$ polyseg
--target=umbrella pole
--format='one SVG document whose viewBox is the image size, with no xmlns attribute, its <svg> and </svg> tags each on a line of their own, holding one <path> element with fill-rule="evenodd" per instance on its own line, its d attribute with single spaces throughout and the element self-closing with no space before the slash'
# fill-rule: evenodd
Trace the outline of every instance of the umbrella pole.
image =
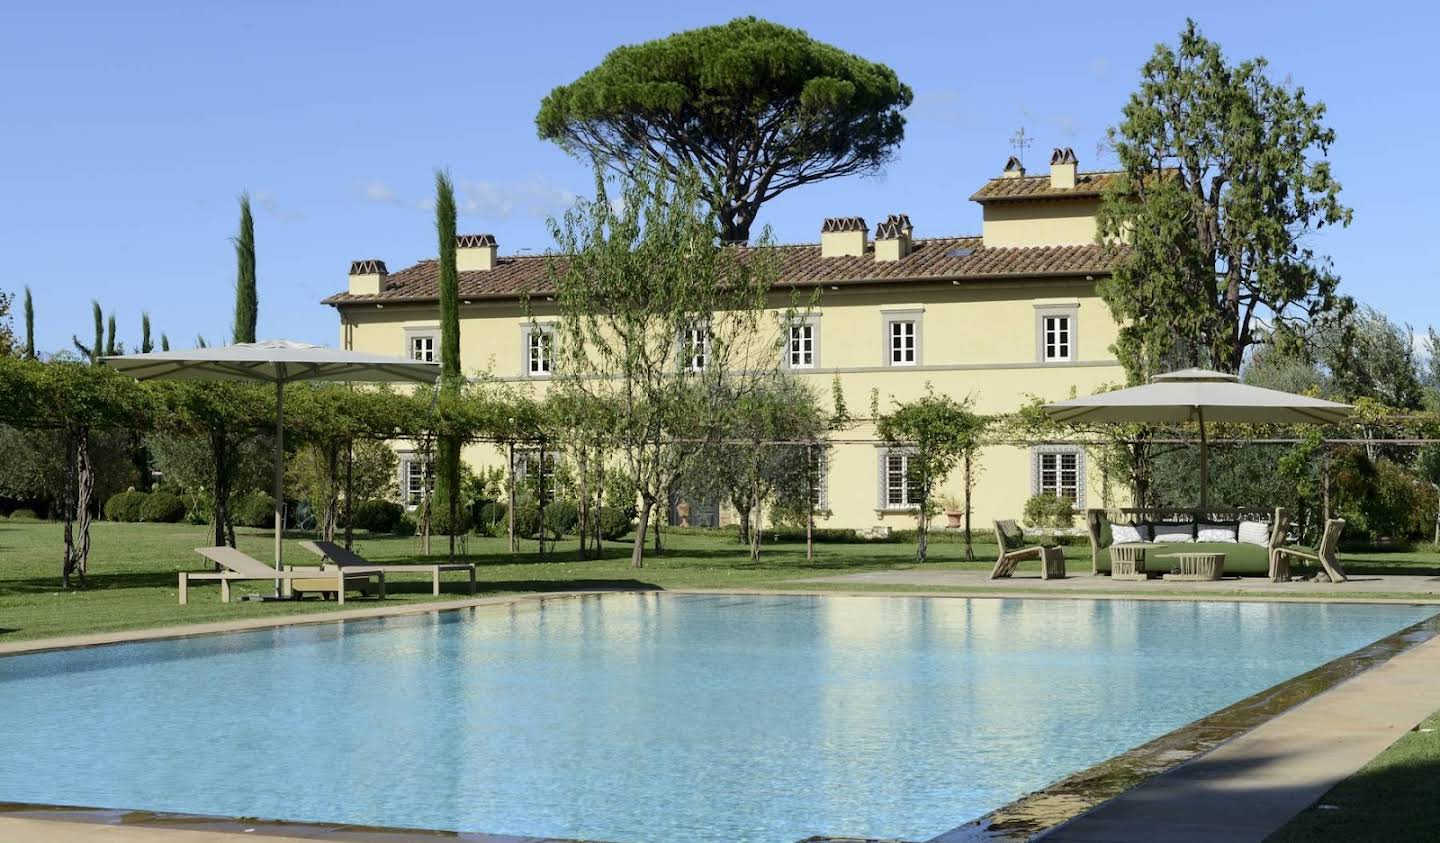
<svg viewBox="0 0 1440 843">
<path fill-rule="evenodd" d="M 283 432 L 283 379 L 276 379 L 276 448 L 274 468 L 274 563 L 277 573 L 282 570 L 283 551 L 282 547 L 283 529 L 283 475 L 284 455 Z M 278 577 L 275 581 L 275 597 L 281 597 L 281 581 Z"/>
<path fill-rule="evenodd" d="M 1208 508 L 1208 444 L 1203 409 L 1197 406 L 1196 410 L 1199 423 L 1200 439 L 1200 474 L 1199 478 L 1200 488 L 1200 508 L 1202 512 L 1202 517 L 1208 517 L 1203 511 Z"/>
</svg>

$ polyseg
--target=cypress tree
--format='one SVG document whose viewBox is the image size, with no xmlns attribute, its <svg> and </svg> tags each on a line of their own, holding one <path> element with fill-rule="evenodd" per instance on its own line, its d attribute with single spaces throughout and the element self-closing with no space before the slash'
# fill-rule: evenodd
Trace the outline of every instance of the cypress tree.
<svg viewBox="0 0 1440 843">
<path fill-rule="evenodd" d="M 436 171 L 436 224 L 439 252 L 439 275 L 441 390 L 447 394 L 458 394 L 461 383 L 459 356 L 460 352 L 458 283 L 456 247 L 456 209 L 453 185 L 446 171 Z M 437 477 L 436 500 L 440 512 L 446 513 L 446 531 L 450 536 L 450 557 L 454 557 L 454 535 L 457 528 L 459 501 L 459 443 L 447 436 L 437 443 L 437 455 L 440 470 Z"/>
<path fill-rule="evenodd" d="M 117 332 L 117 324 L 115 314 L 112 312 L 108 318 L 105 348 L 104 352 L 106 356 L 112 356 L 119 353 L 116 336 Z"/>
<path fill-rule="evenodd" d="M 25 356 L 29 359 L 36 359 L 36 350 L 34 336 L 34 313 L 32 295 L 28 284 L 25 288 L 24 311 L 25 346 Z"/>
<path fill-rule="evenodd" d="M 91 345 L 87 346 L 79 340 L 77 336 L 72 335 L 72 341 L 76 350 L 92 364 L 96 364 L 104 349 L 104 319 L 102 309 L 98 302 L 92 299 L 92 313 L 94 325 L 94 339 Z"/>
<path fill-rule="evenodd" d="M 235 312 L 233 330 L 233 341 L 237 343 L 255 343 L 258 312 L 258 297 L 256 279 L 254 225 L 248 193 L 242 193 L 239 200 L 241 213 L 239 231 L 233 240 L 236 254 L 237 270 L 235 292 Z"/>
<path fill-rule="evenodd" d="M 154 348 L 152 340 L 150 318 L 148 312 L 142 312 L 142 336 L 140 348 L 141 353 L 150 353 Z"/>
<path fill-rule="evenodd" d="M 170 346 L 168 336 L 162 332 L 160 342 L 162 352 L 163 351 L 170 351 Z"/>
</svg>

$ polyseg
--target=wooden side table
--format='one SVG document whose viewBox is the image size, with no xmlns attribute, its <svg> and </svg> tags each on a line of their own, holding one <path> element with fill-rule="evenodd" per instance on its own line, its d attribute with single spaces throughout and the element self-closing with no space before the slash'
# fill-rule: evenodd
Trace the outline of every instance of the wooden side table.
<svg viewBox="0 0 1440 843">
<path fill-rule="evenodd" d="M 1112 545 L 1109 549 L 1111 557 L 1111 578 L 1116 580 L 1141 581 L 1149 579 L 1145 564 L 1146 548 L 1139 545 Z"/>
<path fill-rule="evenodd" d="M 1168 581 L 1215 581 L 1222 577 L 1226 555 L 1222 553 L 1172 553 L 1156 556 L 1161 559 L 1174 559 L 1178 573 L 1165 573 L 1163 578 Z"/>
</svg>

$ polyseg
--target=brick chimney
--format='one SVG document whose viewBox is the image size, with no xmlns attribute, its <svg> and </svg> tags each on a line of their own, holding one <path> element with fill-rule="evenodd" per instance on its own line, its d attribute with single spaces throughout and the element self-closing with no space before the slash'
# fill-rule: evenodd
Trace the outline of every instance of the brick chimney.
<svg viewBox="0 0 1440 843">
<path fill-rule="evenodd" d="M 1012 155 L 1008 159 L 1002 172 L 1001 178 L 1019 178 L 1024 176 L 1026 172 L 1020 160 L 1017 156 Z"/>
<path fill-rule="evenodd" d="M 911 252 L 913 227 L 908 216 L 904 214 L 893 214 L 877 225 L 875 236 L 875 258 L 876 262 L 887 261 L 899 261 Z"/>
<path fill-rule="evenodd" d="M 498 257 L 498 244 L 493 234 L 458 234 L 456 255 L 458 271 L 489 271 L 495 268 Z"/>
<path fill-rule="evenodd" d="M 1072 149 L 1067 147 L 1063 149 L 1055 148 L 1052 153 L 1050 179 L 1052 189 L 1071 189 L 1075 188 L 1077 181 L 1078 160 Z"/>
<path fill-rule="evenodd" d="M 352 261 L 349 272 L 348 292 L 353 295 L 377 295 L 383 291 L 388 272 L 385 263 L 378 259 L 364 259 Z"/>
<path fill-rule="evenodd" d="M 838 217 L 825 219 L 822 224 L 821 237 L 821 258 L 845 256 L 863 257 L 866 251 L 867 241 L 867 226 L 863 217 Z"/>
</svg>

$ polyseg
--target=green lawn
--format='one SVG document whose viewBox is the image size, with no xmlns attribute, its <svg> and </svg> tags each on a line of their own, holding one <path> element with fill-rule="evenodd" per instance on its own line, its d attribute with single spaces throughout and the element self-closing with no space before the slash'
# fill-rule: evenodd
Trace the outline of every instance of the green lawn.
<svg viewBox="0 0 1440 843">
<path fill-rule="evenodd" d="M 189 605 L 177 605 L 177 572 L 208 570 L 193 548 L 210 544 L 207 528 L 201 526 L 99 522 L 93 523 L 88 588 L 64 591 L 59 587 L 62 535 L 60 524 L 0 519 L 0 642 L 40 637 L 338 609 L 336 603 L 310 599 L 300 603 L 219 602 L 218 583 L 192 584 Z M 480 595 L 533 592 L 592 587 L 725 587 L 762 588 L 809 576 L 906 567 L 914 564 L 912 544 L 818 544 L 814 561 L 805 560 L 803 544 L 766 545 L 760 561 L 752 564 L 736 541 L 713 536 L 667 535 L 667 550 L 638 570 L 629 567 L 630 543 L 610 545 L 603 560 L 577 561 L 575 541 L 564 542 L 542 562 L 534 541 L 522 542 L 522 553 L 506 553 L 505 540 L 470 536 L 465 560 L 477 563 Z M 357 536 L 355 550 L 370 560 L 394 563 L 420 560 L 418 538 L 368 537 Z M 432 601 L 428 574 L 400 575 L 387 575 L 387 603 Z M 269 531 L 241 528 L 236 532 L 240 549 L 264 561 L 273 553 Z M 928 566 L 986 568 L 990 562 L 964 563 L 962 545 L 936 542 Z M 287 538 L 286 560 L 305 565 L 319 560 L 297 545 L 310 534 Z M 463 575 L 449 574 L 440 599 L 466 596 Z M 236 595 L 269 591 L 269 584 L 237 584 Z M 994 545 L 976 545 L 976 553 L 983 561 L 994 558 Z M 444 561 L 444 539 L 435 540 L 436 561 Z M 345 608 L 373 605 L 375 601 L 351 600 Z"/>
<path fill-rule="evenodd" d="M 190 605 L 177 606 L 176 571 L 207 569 L 193 548 L 211 543 L 205 526 L 97 522 L 93 525 L 89 584 L 85 590 L 60 590 L 61 526 L 55 523 L 0 519 L 0 642 L 41 637 L 337 609 L 333 602 L 219 603 L 218 584 L 193 584 Z M 574 542 L 565 542 L 542 563 L 533 542 L 524 542 L 521 554 L 509 555 L 503 539 L 469 537 L 466 559 L 479 565 L 480 594 L 520 593 L 591 587 L 785 588 L 793 579 L 915 566 L 912 544 L 817 544 L 815 560 L 806 561 L 802 544 L 765 545 L 761 560 L 753 564 L 732 537 L 670 534 L 666 538 L 667 550 L 638 571 L 629 567 L 629 542 L 610 545 L 604 560 L 576 561 Z M 1440 555 L 1392 553 L 1347 554 L 1342 559 L 1351 573 L 1404 573 L 1440 575 Z M 356 550 L 371 560 L 395 563 L 419 560 L 418 539 L 358 536 Z M 976 544 L 977 562 L 964 562 L 962 544 L 934 541 L 927 568 L 988 569 L 995 552 L 993 544 Z M 390 602 L 433 601 L 426 575 L 387 575 Z M 271 535 L 264 530 L 238 529 L 239 547 L 262 561 L 271 555 Z M 305 564 L 316 559 L 297 546 L 303 535 L 288 539 L 287 560 Z M 1082 572 L 1088 568 L 1087 549 L 1067 548 L 1073 571 Z M 808 585 L 804 587 L 904 591 L 904 586 Z M 464 596 L 463 582 L 454 574 L 441 599 Z M 268 591 L 266 584 L 241 584 L 236 594 Z M 436 540 L 437 560 L 443 559 L 443 542 Z M 1105 593 L 1104 579 L 1089 593 Z M 371 601 L 352 601 L 347 607 L 370 605 Z"/>
<path fill-rule="evenodd" d="M 1314 806 L 1299 815 L 1268 839 L 1269 843 L 1300 843 L 1306 841 L 1395 841 L 1440 840 L 1440 711 L 1421 724 L 1419 730 L 1407 734 L 1349 778 L 1337 785 Z"/>
</svg>

